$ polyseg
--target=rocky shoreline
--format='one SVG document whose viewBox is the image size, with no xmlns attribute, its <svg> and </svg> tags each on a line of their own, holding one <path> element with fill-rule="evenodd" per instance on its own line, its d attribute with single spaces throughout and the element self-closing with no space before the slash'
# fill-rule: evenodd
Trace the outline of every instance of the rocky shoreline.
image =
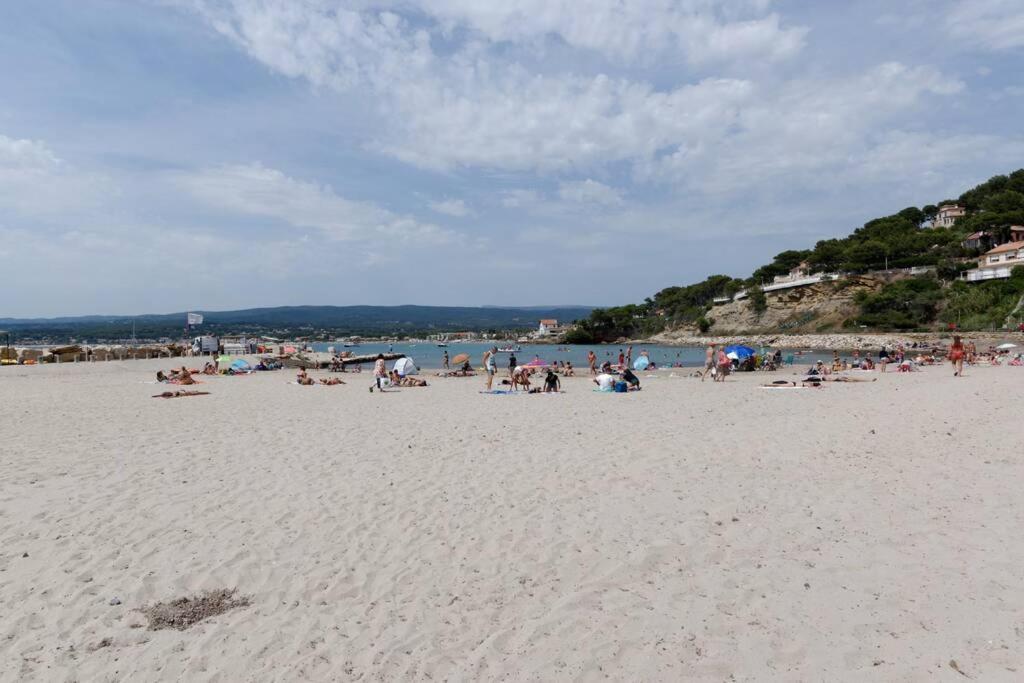
<svg viewBox="0 0 1024 683">
<path fill-rule="evenodd" d="M 892 348 L 902 345 L 906 347 L 947 347 L 952 339 L 953 332 L 911 333 L 855 333 L 793 334 L 758 334 L 702 335 L 686 331 L 665 332 L 643 340 L 633 340 L 633 344 L 647 343 L 680 346 L 705 346 L 709 344 L 724 344 L 745 343 L 750 345 L 785 349 L 846 350 L 876 350 L 884 346 Z M 962 332 L 963 339 L 973 341 L 980 348 L 1010 340 L 1024 344 L 1024 334 L 1007 331 L 1002 333 L 982 332 Z"/>
</svg>

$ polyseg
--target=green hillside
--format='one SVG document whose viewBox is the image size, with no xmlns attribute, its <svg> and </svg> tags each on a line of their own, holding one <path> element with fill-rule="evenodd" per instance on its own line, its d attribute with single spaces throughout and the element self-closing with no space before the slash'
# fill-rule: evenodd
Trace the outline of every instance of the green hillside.
<svg viewBox="0 0 1024 683">
<path fill-rule="evenodd" d="M 896 279 L 872 293 L 864 292 L 858 297 L 859 314 L 844 321 L 843 326 L 884 330 L 932 329 L 955 322 L 962 329 L 999 329 L 1024 294 L 1024 268 L 1015 269 L 1011 279 L 968 284 L 958 279 L 963 271 L 976 267 L 980 250 L 966 248 L 962 244 L 966 236 L 977 231 L 988 231 L 999 244 L 1007 240 L 1011 225 L 1024 225 L 1024 168 L 1007 175 L 996 176 L 955 198 L 919 207 L 909 207 L 895 214 L 871 220 L 844 238 L 821 240 L 808 250 L 785 250 L 743 280 L 716 274 L 697 284 L 665 288 L 639 304 L 595 310 L 566 339 L 575 342 L 610 341 L 620 337 L 646 336 L 679 326 L 694 326 L 713 333 L 712 300 L 747 289 L 749 305 L 756 311 L 765 306 L 765 296 L 759 287 L 804 262 L 814 272 L 853 274 L 925 266 L 932 270 L 926 275 Z M 968 212 L 950 228 L 930 227 L 941 204 L 956 202 Z"/>
</svg>

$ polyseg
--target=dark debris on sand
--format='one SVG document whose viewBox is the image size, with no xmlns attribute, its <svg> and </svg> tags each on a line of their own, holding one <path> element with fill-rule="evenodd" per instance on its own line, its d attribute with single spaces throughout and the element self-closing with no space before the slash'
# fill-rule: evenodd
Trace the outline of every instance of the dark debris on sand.
<svg viewBox="0 0 1024 683">
<path fill-rule="evenodd" d="M 172 601 L 155 603 L 140 610 L 149 620 L 148 630 L 176 629 L 184 630 L 205 619 L 222 614 L 234 608 L 245 607 L 251 603 L 248 596 L 235 597 L 236 589 L 221 589 L 219 590 L 207 591 L 195 596 L 178 598 Z"/>
</svg>

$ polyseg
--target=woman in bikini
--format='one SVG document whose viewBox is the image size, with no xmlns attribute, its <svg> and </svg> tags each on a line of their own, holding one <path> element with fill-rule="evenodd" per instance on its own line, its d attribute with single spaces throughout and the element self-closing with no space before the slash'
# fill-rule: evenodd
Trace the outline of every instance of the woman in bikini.
<svg viewBox="0 0 1024 683">
<path fill-rule="evenodd" d="M 963 376 L 963 364 L 965 353 L 964 345 L 960 336 L 954 336 L 953 341 L 949 353 L 949 358 L 954 366 L 954 376 Z"/>
</svg>

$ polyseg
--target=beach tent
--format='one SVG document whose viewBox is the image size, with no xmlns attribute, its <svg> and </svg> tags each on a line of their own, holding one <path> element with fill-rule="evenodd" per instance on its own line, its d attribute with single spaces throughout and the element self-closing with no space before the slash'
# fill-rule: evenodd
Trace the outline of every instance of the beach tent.
<svg viewBox="0 0 1024 683">
<path fill-rule="evenodd" d="M 230 366 L 230 370 L 236 373 L 248 373 L 253 371 L 252 366 L 245 360 L 240 358 L 233 361 Z"/>
<path fill-rule="evenodd" d="M 650 364 L 650 360 L 647 356 L 641 355 L 634 361 L 633 365 L 633 369 L 638 371 L 642 371 L 647 369 Z"/>
<path fill-rule="evenodd" d="M 734 360 L 742 360 L 755 355 L 755 351 L 751 347 L 743 345 L 730 345 L 723 349 L 727 357 Z"/>
<path fill-rule="evenodd" d="M 401 376 L 405 376 L 418 374 L 418 369 L 411 357 L 403 357 L 395 361 L 393 368 L 393 370 Z"/>
</svg>

